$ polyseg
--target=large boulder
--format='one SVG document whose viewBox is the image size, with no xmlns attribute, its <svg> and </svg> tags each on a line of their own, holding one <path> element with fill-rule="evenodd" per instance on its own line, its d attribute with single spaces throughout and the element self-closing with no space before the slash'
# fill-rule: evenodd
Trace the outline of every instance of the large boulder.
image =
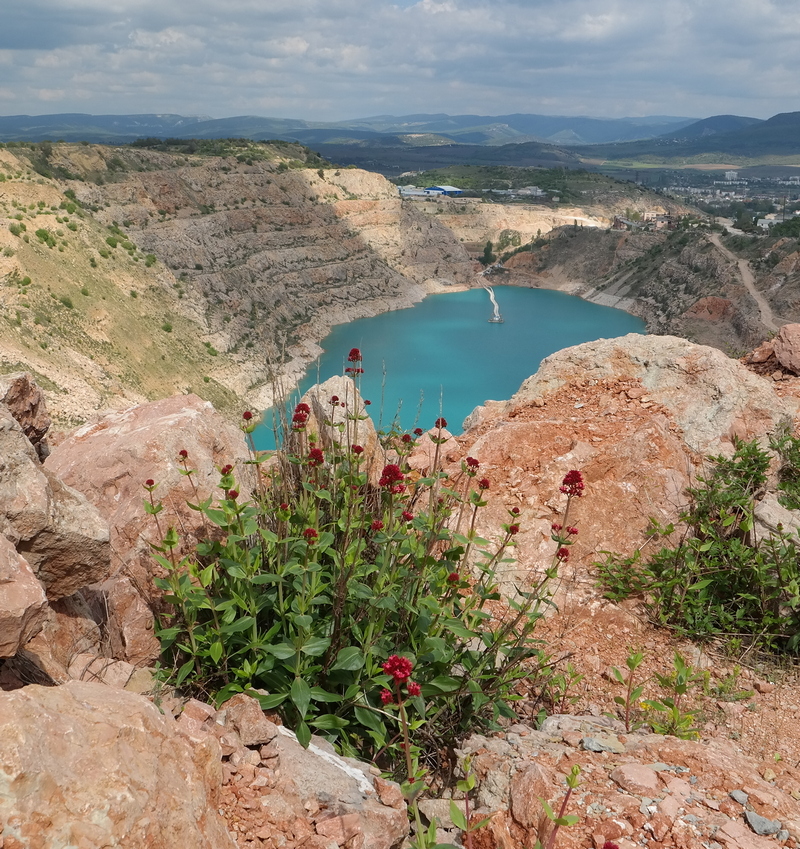
<svg viewBox="0 0 800 849">
<path fill-rule="evenodd" d="M 781 366 L 796 374 L 800 374 L 800 324 L 795 323 L 782 326 L 775 337 L 770 341 L 773 352 Z"/>
<path fill-rule="evenodd" d="M 39 580 L 44 584 L 48 598 L 52 600 L 69 596 L 82 587 L 103 579 L 108 573 L 110 558 L 108 526 L 94 507 L 79 493 L 65 485 L 51 472 L 41 465 L 34 449 L 21 427 L 6 407 L 0 405 L 0 534 L 5 535 L 25 558 Z"/>
<path fill-rule="evenodd" d="M 234 849 L 235 845 L 217 811 L 222 778 L 219 745 L 212 736 L 191 744 L 177 732 L 175 724 L 144 698 L 99 684 L 74 681 L 59 687 L 28 686 L 12 693 L 0 693 L 0 837 L 8 848 L 71 846 L 164 849 Z"/>
<path fill-rule="evenodd" d="M 149 663 L 159 655 L 159 644 L 153 633 L 153 611 L 161 598 L 152 581 L 158 570 L 150 548 L 171 525 L 178 529 L 184 543 L 180 553 L 187 553 L 207 532 L 201 515 L 187 505 L 219 494 L 220 467 L 234 465 L 240 491 L 245 495 L 254 488 L 254 466 L 245 465 L 250 458 L 243 433 L 214 410 L 211 404 L 194 395 L 172 397 L 110 414 L 69 434 L 47 459 L 46 468 L 86 496 L 107 521 L 111 529 L 112 571 L 109 579 L 96 585 L 86 594 L 99 621 L 106 623 L 112 656 L 137 664 Z M 144 483 L 151 478 L 157 485 L 152 497 L 165 505 L 156 523 L 143 507 Z M 185 462 L 180 455 L 181 450 L 188 452 Z"/>
<path fill-rule="evenodd" d="M 45 438 L 51 424 L 51 420 L 46 408 L 44 394 L 28 373 L 19 373 L 0 375 L 0 402 L 6 406 L 22 428 L 24 433 L 36 450 L 39 457 L 43 460 L 50 451 Z"/>
<path fill-rule="evenodd" d="M 488 404 L 471 416 L 472 427 L 460 439 L 460 453 L 450 471 L 468 454 L 481 461 L 480 473 L 491 480 L 489 505 L 479 513 L 479 532 L 488 539 L 500 539 L 500 524 L 510 522 L 508 509 L 519 508 L 519 534 L 515 536 L 517 564 L 505 573 L 505 590 L 529 582 L 530 576 L 552 562 L 555 547 L 550 524 L 559 522 L 567 498 L 558 491 L 564 474 L 573 468 L 582 471 L 586 482 L 584 497 L 573 500 L 569 522 L 580 529 L 563 575 L 574 574 L 588 598 L 597 598 L 590 567 L 606 551 L 631 552 L 644 544 L 651 516 L 664 525 L 675 522 L 687 502 L 686 491 L 703 472 L 707 455 L 732 453 L 734 439 L 763 437 L 781 424 L 795 420 L 798 398 L 780 396 L 773 381 L 755 374 L 717 350 L 676 338 L 635 335 L 583 344 L 552 354 L 508 402 Z"/>
<path fill-rule="evenodd" d="M 41 629 L 47 616 L 47 602 L 43 587 L 35 577 L 30 567 L 6 538 L 0 535 L 0 658 L 14 656 L 21 646 Z"/>
<path fill-rule="evenodd" d="M 763 379 L 717 349 L 692 343 L 679 337 L 630 334 L 621 338 L 600 340 L 564 349 L 546 358 L 535 375 L 527 379 L 506 406 L 509 411 L 529 404 L 568 384 L 577 386 L 612 380 L 637 380 L 654 404 L 661 404 L 681 430 L 683 439 L 692 451 L 718 452 L 722 441 L 730 442 L 732 437 L 749 438 L 760 436 L 774 428 L 777 422 L 794 418 L 799 406 L 797 400 L 779 400 L 770 381 Z"/>
</svg>

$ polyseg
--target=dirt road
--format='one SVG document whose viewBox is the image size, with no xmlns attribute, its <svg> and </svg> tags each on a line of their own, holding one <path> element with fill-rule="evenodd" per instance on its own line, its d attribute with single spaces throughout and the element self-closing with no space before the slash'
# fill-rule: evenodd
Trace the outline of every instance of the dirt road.
<svg viewBox="0 0 800 849">
<path fill-rule="evenodd" d="M 717 249 L 728 259 L 737 264 L 743 284 L 758 306 L 762 324 L 769 330 L 777 332 L 780 326 L 776 323 L 770 306 L 764 297 L 755 287 L 755 279 L 748 260 L 739 258 L 722 244 L 718 233 L 711 233 L 710 239 Z"/>
</svg>

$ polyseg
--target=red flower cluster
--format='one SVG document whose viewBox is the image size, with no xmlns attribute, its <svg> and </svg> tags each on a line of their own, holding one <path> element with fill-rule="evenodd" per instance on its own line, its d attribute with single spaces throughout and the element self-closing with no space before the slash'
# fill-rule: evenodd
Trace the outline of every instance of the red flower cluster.
<svg viewBox="0 0 800 849">
<path fill-rule="evenodd" d="M 405 682 L 410 678 L 413 668 L 412 662 L 407 658 L 392 654 L 382 666 L 384 672 L 388 675 L 392 677 L 395 682 L 401 684 Z"/>
<path fill-rule="evenodd" d="M 345 373 L 360 374 L 364 374 L 364 369 L 360 367 L 348 367 L 345 369 Z"/>
<path fill-rule="evenodd" d="M 292 430 L 299 431 L 304 429 L 306 425 L 310 411 L 309 405 L 304 403 L 300 403 L 295 406 L 292 418 Z"/>
<path fill-rule="evenodd" d="M 364 449 L 362 446 L 354 444 L 351 448 L 352 452 L 357 455 L 363 453 Z"/>
<path fill-rule="evenodd" d="M 375 519 L 371 524 L 371 531 L 381 531 L 384 527 L 384 523 L 380 520 Z"/>
<path fill-rule="evenodd" d="M 579 497 L 583 494 L 584 484 L 583 477 L 580 471 L 574 470 L 570 470 L 565 476 L 560 487 L 560 491 L 571 497 Z"/>
<path fill-rule="evenodd" d="M 318 448 L 312 448 L 309 452 L 307 459 L 308 466 L 313 467 L 317 467 L 323 464 L 325 459 L 323 451 Z"/>
<path fill-rule="evenodd" d="M 445 418 L 441 417 L 435 421 L 435 427 L 440 429 L 448 427 L 447 426 L 447 422 Z"/>
<path fill-rule="evenodd" d="M 569 548 L 562 546 L 557 550 L 556 555 L 557 559 L 561 561 L 566 561 L 569 557 Z"/>
<path fill-rule="evenodd" d="M 405 522 L 409 522 L 413 521 L 414 517 L 414 516 L 411 512 L 407 511 L 403 511 L 402 514 L 402 518 Z"/>
<path fill-rule="evenodd" d="M 480 467 L 480 462 L 475 458 L 468 456 L 465 461 L 467 467 L 471 469 L 476 469 Z"/>
<path fill-rule="evenodd" d="M 145 482 L 144 486 L 148 488 L 151 488 L 155 486 L 155 481 L 152 479 L 147 479 Z"/>
<path fill-rule="evenodd" d="M 182 460 L 184 460 L 188 458 L 188 451 L 184 449 L 183 449 L 178 452 L 179 456 Z"/>
<path fill-rule="evenodd" d="M 397 464 L 387 464 L 383 469 L 379 484 L 382 487 L 387 488 L 393 493 L 401 493 L 406 489 L 403 483 L 405 477 Z"/>
<path fill-rule="evenodd" d="M 339 398 L 337 395 L 333 395 L 330 400 L 331 404 L 335 405 L 339 402 Z"/>
<path fill-rule="evenodd" d="M 380 699 L 383 705 L 394 704 L 394 698 L 392 693 L 387 689 L 383 689 L 380 693 Z"/>
<path fill-rule="evenodd" d="M 415 428 L 413 432 L 415 436 L 419 437 L 419 436 L 423 435 L 424 432 L 422 428 L 418 427 L 416 428 Z"/>
<path fill-rule="evenodd" d="M 518 534 L 520 527 L 518 524 L 512 524 L 508 526 L 508 531 L 510 535 L 514 535 Z"/>
<path fill-rule="evenodd" d="M 220 471 L 221 475 L 225 476 L 231 473 L 233 469 L 233 467 L 231 464 L 227 464 L 221 468 Z"/>
<path fill-rule="evenodd" d="M 285 511 L 289 509 L 289 507 L 288 503 L 284 502 L 283 502 L 278 506 L 281 510 Z"/>
<path fill-rule="evenodd" d="M 227 492 L 227 497 L 232 500 L 236 500 L 239 496 L 239 492 L 234 489 L 232 489 Z"/>
<path fill-rule="evenodd" d="M 520 514 L 520 508 L 515 506 L 516 507 L 511 508 L 510 512 L 514 515 L 516 516 Z"/>
<path fill-rule="evenodd" d="M 252 420 L 253 416 L 252 412 L 248 410 L 243 412 L 242 417 L 244 420 L 248 422 Z"/>
<path fill-rule="evenodd" d="M 409 681 L 407 685 L 407 691 L 409 696 L 415 697 L 421 695 L 421 686 L 417 683 Z"/>
<path fill-rule="evenodd" d="M 478 483 L 479 488 L 482 490 L 488 490 L 490 487 L 490 481 L 486 478 L 482 478 Z"/>
<path fill-rule="evenodd" d="M 312 528 L 308 528 L 303 531 L 303 536 L 309 544 L 313 544 L 318 538 L 318 532 Z"/>
<path fill-rule="evenodd" d="M 460 582 L 460 574 L 457 572 L 451 572 L 448 576 L 447 580 L 451 583 L 455 583 Z"/>
<path fill-rule="evenodd" d="M 362 357 L 360 349 L 354 347 L 350 351 L 348 357 L 348 362 L 362 362 Z"/>
<path fill-rule="evenodd" d="M 410 443 L 412 442 L 412 438 L 410 434 L 403 434 L 401 438 L 401 441 L 406 444 Z"/>
</svg>

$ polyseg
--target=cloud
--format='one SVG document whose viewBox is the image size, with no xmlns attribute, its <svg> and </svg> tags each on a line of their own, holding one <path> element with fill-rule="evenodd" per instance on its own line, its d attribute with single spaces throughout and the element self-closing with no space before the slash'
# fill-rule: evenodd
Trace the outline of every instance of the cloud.
<svg viewBox="0 0 800 849">
<path fill-rule="evenodd" d="M 668 114 L 700 117 L 728 112 L 764 117 L 800 108 L 795 80 L 800 78 L 800 8 L 794 0 L 674 0 L 635 4 L 625 0 L 276 0 L 229 0 L 224 4 L 202 0 L 4 0 L 4 21 L 0 31 L 0 57 L 12 57 L 4 66 L 3 87 L 15 94 L 14 106 L 36 114 L 46 101 L 49 111 L 168 112 L 211 115 L 262 114 L 332 120 L 384 113 L 439 112 L 493 114 L 533 112 L 610 116 Z"/>
</svg>

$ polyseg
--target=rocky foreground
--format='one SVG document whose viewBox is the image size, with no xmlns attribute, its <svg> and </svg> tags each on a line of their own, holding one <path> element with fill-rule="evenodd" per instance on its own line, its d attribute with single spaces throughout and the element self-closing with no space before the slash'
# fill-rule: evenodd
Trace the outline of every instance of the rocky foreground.
<svg viewBox="0 0 800 849">
<path fill-rule="evenodd" d="M 253 486 L 244 437 L 197 397 L 180 396 L 114 413 L 74 432 L 52 450 L 47 445 L 48 416 L 39 389 L 23 374 L 3 378 L 0 393 L 0 659 L 0 822 L 0 847 L 254 847 L 310 849 L 401 847 L 408 836 L 405 804 L 398 788 L 366 765 L 337 757 L 322 739 L 305 751 L 250 698 L 239 695 L 219 709 L 157 688 L 150 670 L 158 655 L 152 619 L 160 603 L 147 546 L 156 534 L 142 508 L 143 481 L 158 480 L 164 520 L 199 536 L 196 514 L 182 506 L 196 496 L 182 471 L 179 451 L 188 451 L 201 497 L 214 491 L 221 465 L 234 464 L 241 487 Z M 531 580 L 551 557 L 550 525 L 562 507 L 557 484 L 568 469 L 582 469 L 587 490 L 572 516 L 580 531 L 557 597 L 559 608 L 539 634 L 585 678 L 562 698 L 561 710 L 536 728 L 533 698 L 521 701 L 519 721 L 493 736 L 472 735 L 460 755 L 473 754 L 476 818 L 490 816 L 489 824 L 472 836 L 475 849 L 533 847 L 545 824 L 541 799 L 558 808 L 565 795 L 565 777 L 576 763 L 582 778 L 568 805 L 579 823 L 558 833 L 559 847 L 659 847 L 747 849 L 800 845 L 800 732 L 795 728 L 800 692 L 791 673 L 768 681 L 765 669 L 736 672 L 752 693 L 746 706 L 698 693 L 702 739 L 693 741 L 626 729 L 614 715 L 619 691 L 608 666 L 621 666 L 630 647 L 643 648 L 648 672 L 667 671 L 676 646 L 719 686 L 734 672 L 734 663 L 678 644 L 649 625 L 636 605 L 605 602 L 594 587 L 591 565 L 599 550 L 631 551 L 641 544 L 650 516 L 674 521 L 708 454 L 730 453 L 734 438 L 760 438 L 785 422 L 797 427 L 800 408 L 797 326 L 789 326 L 747 366 L 716 351 L 672 337 L 631 336 L 569 348 L 550 357 L 510 401 L 489 402 L 476 411 L 465 434 L 444 444 L 445 460 L 455 469 L 467 454 L 478 459 L 492 486 L 479 531 L 490 539 L 512 506 L 521 509 L 516 564 L 505 576 L 506 589 Z M 758 506 L 761 529 L 798 526 L 796 515 L 779 506 L 772 487 Z M 424 815 L 439 820 L 441 841 L 459 841 L 446 798 L 422 801 Z M 423 439 L 410 461 L 424 472 L 431 456 Z"/>
</svg>

